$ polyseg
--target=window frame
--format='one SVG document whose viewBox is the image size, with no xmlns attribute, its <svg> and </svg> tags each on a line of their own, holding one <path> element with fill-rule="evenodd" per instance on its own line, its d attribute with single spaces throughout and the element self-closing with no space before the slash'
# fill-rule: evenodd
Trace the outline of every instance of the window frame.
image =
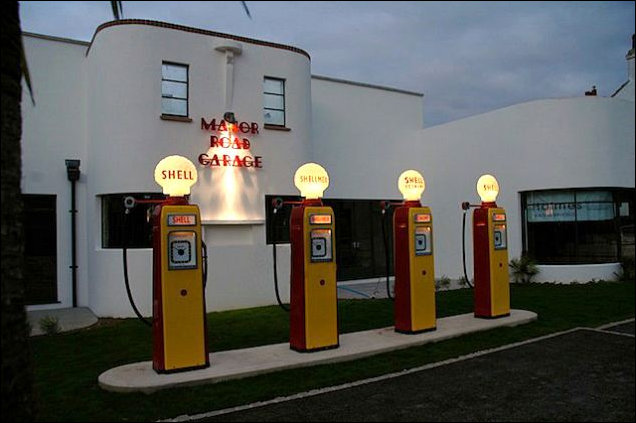
<svg viewBox="0 0 636 423">
<path fill-rule="evenodd" d="M 189 118 L 189 79 L 189 65 L 187 64 L 173 62 L 167 61 L 162 61 L 161 74 L 161 98 L 162 102 L 161 109 L 161 115 L 164 116 L 182 118 Z M 167 113 L 164 111 L 163 104 L 163 99 L 185 100 L 186 106 L 186 111 L 185 115 L 181 114 Z M 186 88 L 186 97 L 184 98 L 164 95 L 163 82 L 169 82 L 174 83 L 185 84 Z M 182 81 L 170 79 L 164 77 L 163 69 L 164 65 L 185 68 L 186 74 L 186 82 Z"/>
<path fill-rule="evenodd" d="M 263 113 L 263 117 L 264 126 L 268 126 L 278 128 L 286 128 L 287 121 L 286 110 L 286 80 L 283 78 L 264 76 L 263 79 L 263 112 L 267 110 L 282 112 L 283 118 L 283 124 L 274 123 L 270 123 L 265 121 L 265 113 Z M 269 96 L 267 95 L 282 97 L 282 109 L 273 108 L 269 107 L 265 107 L 265 96 Z M 282 83 L 282 94 L 265 91 L 265 84 L 266 80 L 279 81 Z"/>
</svg>

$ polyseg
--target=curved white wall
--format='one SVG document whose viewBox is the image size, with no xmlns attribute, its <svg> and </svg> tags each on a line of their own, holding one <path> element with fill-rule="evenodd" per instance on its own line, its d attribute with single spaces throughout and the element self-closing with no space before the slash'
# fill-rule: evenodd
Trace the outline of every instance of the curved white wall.
<svg viewBox="0 0 636 423">
<path fill-rule="evenodd" d="M 153 178 L 155 165 L 166 155 L 180 154 L 188 158 L 199 168 L 198 183 L 193 187 L 191 201 L 199 205 L 204 223 L 204 237 L 209 249 L 210 263 L 206 298 L 209 310 L 243 307 L 271 303 L 274 298 L 271 277 L 270 247 L 265 245 L 265 194 L 295 194 L 291 176 L 297 167 L 310 159 L 311 94 L 309 58 L 299 52 L 241 41 L 242 53 L 234 58 L 233 110 L 239 121 L 257 122 L 260 134 L 246 135 L 251 143 L 251 155 L 263 157 L 263 169 L 233 168 L 209 168 L 198 164 L 198 155 L 208 152 L 210 132 L 201 129 L 201 118 L 220 121 L 225 111 L 225 54 L 214 49 L 218 44 L 228 42 L 224 38 L 145 24 L 126 24 L 107 27 L 97 32 L 87 57 L 88 91 L 88 153 L 90 168 L 88 179 L 89 197 L 110 193 L 160 191 Z M 91 279 L 90 305 L 98 315 L 131 316 L 122 282 L 121 250 L 103 249 L 101 245 L 100 201 L 91 202 L 91 231 L 89 235 Z M 161 66 L 163 61 L 189 65 L 189 123 L 161 120 Z M 285 79 L 287 132 L 263 128 L 263 76 Z M 150 311 L 152 285 L 149 279 L 152 261 L 147 250 L 129 250 L 131 265 L 131 283 L 136 285 L 140 308 Z"/>
</svg>

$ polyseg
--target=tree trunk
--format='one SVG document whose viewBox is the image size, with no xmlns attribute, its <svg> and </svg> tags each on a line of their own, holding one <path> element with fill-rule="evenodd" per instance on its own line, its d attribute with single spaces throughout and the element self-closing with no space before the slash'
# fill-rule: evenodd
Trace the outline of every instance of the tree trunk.
<svg viewBox="0 0 636 423">
<path fill-rule="evenodd" d="M 1 315 L 2 339 L 1 386 L 2 404 L 1 413 L 5 421 L 33 421 L 35 417 L 33 401 L 31 359 L 28 342 L 28 327 L 24 305 L 23 268 L 23 250 L 21 180 L 21 80 L 22 74 L 20 63 L 22 47 L 21 34 L 17 1 L 2 2 L 2 27 L 1 44 L 2 48 L 1 83 L 1 161 L 0 172 L 1 194 Z"/>
</svg>

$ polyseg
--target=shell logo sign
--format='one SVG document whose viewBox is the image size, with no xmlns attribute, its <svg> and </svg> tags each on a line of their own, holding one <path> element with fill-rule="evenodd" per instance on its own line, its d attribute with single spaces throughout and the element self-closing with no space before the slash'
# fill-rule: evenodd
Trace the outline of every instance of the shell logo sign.
<svg viewBox="0 0 636 423">
<path fill-rule="evenodd" d="M 398 177 L 398 189 L 402 194 L 405 201 L 419 201 L 425 189 L 425 181 L 422 175 L 418 171 L 412 170 L 406 170 Z"/>
<path fill-rule="evenodd" d="M 495 177 L 489 174 L 485 174 L 478 179 L 476 188 L 478 194 L 483 202 L 495 202 L 498 195 L 499 190 L 499 186 L 497 181 Z"/>
<path fill-rule="evenodd" d="M 173 197 L 189 195 L 191 186 L 195 184 L 197 180 L 197 171 L 193 163 L 185 157 L 174 155 L 162 159 L 157 165 L 154 172 L 155 181 L 163 188 L 163 193 Z"/>
<path fill-rule="evenodd" d="M 296 187 L 300 192 L 302 197 L 309 199 L 317 199 L 322 197 L 324 192 L 329 185 L 329 176 L 325 169 L 321 166 L 315 163 L 306 163 L 298 168 L 294 176 L 294 183 Z"/>
</svg>

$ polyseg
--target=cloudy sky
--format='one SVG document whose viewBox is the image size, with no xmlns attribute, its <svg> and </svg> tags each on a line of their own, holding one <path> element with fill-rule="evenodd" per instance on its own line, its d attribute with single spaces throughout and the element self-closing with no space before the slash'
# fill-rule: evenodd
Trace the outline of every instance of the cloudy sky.
<svg viewBox="0 0 636 423">
<path fill-rule="evenodd" d="M 398 88 L 424 93 L 424 125 L 431 126 L 533 99 L 575 97 L 596 86 L 600 96 L 610 96 L 627 78 L 625 55 L 630 47 L 635 24 L 634 2 L 314 2 L 246 2 L 253 18 L 249 19 L 239 1 L 207 2 L 145 2 L 123 1 L 124 17 L 157 20 L 296 46 L 311 54 L 313 74 Z M 20 2 L 21 24 L 24 31 L 90 41 L 97 25 L 113 19 L 110 2 L 44 2 Z"/>
</svg>

